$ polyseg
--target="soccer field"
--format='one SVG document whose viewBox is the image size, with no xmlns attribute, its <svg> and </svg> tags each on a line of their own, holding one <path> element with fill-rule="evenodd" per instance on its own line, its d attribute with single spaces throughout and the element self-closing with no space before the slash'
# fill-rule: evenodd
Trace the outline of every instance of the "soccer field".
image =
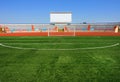
<svg viewBox="0 0 120 82">
<path fill-rule="evenodd" d="M 92 37 L 0 37 L 0 82 L 119 82 L 120 80 L 120 44 L 119 46 L 120 41 L 120 37 L 105 37 L 96 36 Z"/>
</svg>

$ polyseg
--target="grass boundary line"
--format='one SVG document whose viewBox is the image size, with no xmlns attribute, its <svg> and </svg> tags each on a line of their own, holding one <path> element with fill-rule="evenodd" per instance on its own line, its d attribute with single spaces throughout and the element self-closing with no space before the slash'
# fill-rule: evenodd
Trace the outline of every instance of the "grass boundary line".
<svg viewBox="0 0 120 82">
<path fill-rule="evenodd" d="M 29 43 L 19 42 L 21 43 L 18 42 L 14 43 L 16 42 L 12 43 L 4 43 L 4 42 L 1 44 L 38 44 L 45 45 L 49 45 L 62 44 L 70 45 L 75 44 L 97 44 L 95 43 L 88 42 L 84 43 L 83 42 L 81 43 L 71 43 L 73 42 L 69 43 L 70 42 L 66 43 Z M 109 43 L 111 42 L 107 43 L 98 43 L 101 44 L 113 44 L 113 43 Z M 114 43 L 114 45 L 115 44 L 117 43 Z"/>
<path fill-rule="evenodd" d="M 63 50 L 88 50 L 92 49 L 90 50 L 95 49 L 101 49 L 114 47 L 119 45 L 119 43 L 118 43 L 111 45 L 98 47 L 92 47 L 80 48 L 66 49 L 43 49 L 31 48 L 27 48 L 17 47 L 5 45 L 1 43 L 0 42 L 0 46 L 8 48 L 18 49 L 25 50 L 43 50 L 41 51 L 48 50 L 60 50 L 58 51 Z"/>
</svg>

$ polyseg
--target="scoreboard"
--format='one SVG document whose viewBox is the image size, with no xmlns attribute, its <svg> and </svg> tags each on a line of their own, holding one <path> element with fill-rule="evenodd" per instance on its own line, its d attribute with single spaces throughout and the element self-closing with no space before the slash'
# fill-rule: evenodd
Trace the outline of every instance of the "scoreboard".
<svg viewBox="0 0 120 82">
<path fill-rule="evenodd" d="M 50 15 L 50 23 L 71 23 L 72 21 L 72 13 L 70 12 L 51 12 Z"/>
</svg>

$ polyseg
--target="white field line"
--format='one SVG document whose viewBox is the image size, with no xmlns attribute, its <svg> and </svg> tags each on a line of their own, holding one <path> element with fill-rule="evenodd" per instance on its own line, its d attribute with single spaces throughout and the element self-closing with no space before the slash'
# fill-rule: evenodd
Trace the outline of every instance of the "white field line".
<svg viewBox="0 0 120 82">
<path fill-rule="evenodd" d="M 17 47 L 5 45 L 1 43 L 0 42 L 0 46 L 8 48 L 18 49 L 25 50 L 83 50 L 96 49 L 101 49 L 114 47 L 119 45 L 119 43 L 118 43 L 111 45 L 98 47 L 92 47 L 80 48 L 67 49 L 43 49 L 31 48 L 27 48 Z"/>
<path fill-rule="evenodd" d="M 51 41 L 55 41 L 56 39 L 47 40 L 22 40 L 18 39 L 20 40 L 10 39 L 5 39 L 8 41 L 47 41 L 47 42 Z M 68 40 L 73 41 L 85 41 L 82 39 L 78 40 L 74 39 L 65 39 L 67 40 L 62 40 L 64 41 Z M 106 41 L 119 41 L 117 40 L 110 39 L 108 40 L 103 40 Z M 91 40 L 88 41 L 104 41 L 102 40 L 98 40 L 91 39 Z M 0 41 L 5 41 L 3 39 L 1 40 Z M 57 39 L 57 40 L 61 40 L 59 39 Z M 86 40 L 88 40 L 87 38 Z"/>
<path fill-rule="evenodd" d="M 46 45 L 50 45 L 63 44 L 69 45 L 78 44 L 97 44 L 92 42 L 80 43 L 56 43 L 58 42 L 52 43 L 35 43 L 37 42 L 33 43 L 27 42 L 28 43 L 19 42 L 21 43 L 18 42 L 14 43 L 16 42 L 12 43 L 5 43 L 7 42 L 1 44 L 22 44 L 26 45 L 33 44 Z M 112 43 L 100 43 L 101 44 L 114 44 Z M 99 44 L 99 43 L 98 43 L 98 44 Z"/>
</svg>

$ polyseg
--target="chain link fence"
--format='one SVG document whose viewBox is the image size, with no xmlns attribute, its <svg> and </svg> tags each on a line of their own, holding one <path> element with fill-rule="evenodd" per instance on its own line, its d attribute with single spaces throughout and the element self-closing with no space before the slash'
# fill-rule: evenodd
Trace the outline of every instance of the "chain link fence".
<svg viewBox="0 0 120 82">
<path fill-rule="evenodd" d="M 7 33 L 8 32 L 14 33 L 15 32 L 114 32 L 114 30 L 117 25 L 113 24 L 90 24 L 92 25 L 86 24 L 78 24 L 64 25 L 60 24 L 62 25 L 57 25 L 43 24 L 0 24 L 0 32 L 2 32 L 2 31 Z M 120 31 L 120 26 L 119 29 Z"/>
</svg>

